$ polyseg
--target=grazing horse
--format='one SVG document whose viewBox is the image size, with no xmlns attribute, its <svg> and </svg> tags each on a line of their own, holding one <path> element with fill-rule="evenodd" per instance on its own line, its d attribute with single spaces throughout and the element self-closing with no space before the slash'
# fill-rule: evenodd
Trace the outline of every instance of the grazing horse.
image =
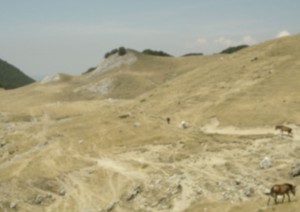
<svg viewBox="0 0 300 212">
<path fill-rule="evenodd" d="M 275 130 L 280 130 L 281 132 L 282 135 L 284 131 L 285 132 L 286 132 L 290 135 L 292 135 L 292 128 L 282 125 L 276 125 L 275 128 Z"/>
<path fill-rule="evenodd" d="M 270 196 L 267 203 L 269 206 L 270 198 L 273 197 L 274 199 L 275 204 L 277 204 L 277 197 L 278 195 L 282 195 L 283 196 L 282 201 L 283 204 L 285 197 L 285 193 L 288 197 L 289 202 L 291 201 L 290 198 L 290 194 L 289 196 L 290 191 L 295 197 L 296 191 L 296 186 L 288 183 L 283 183 L 285 184 L 276 184 L 272 186 L 269 193 L 265 193 Z"/>
</svg>

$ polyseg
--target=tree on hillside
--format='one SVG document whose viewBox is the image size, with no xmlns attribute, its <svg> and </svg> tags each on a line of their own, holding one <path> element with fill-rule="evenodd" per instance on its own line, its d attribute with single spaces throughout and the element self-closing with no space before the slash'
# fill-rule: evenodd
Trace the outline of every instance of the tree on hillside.
<svg viewBox="0 0 300 212">
<path fill-rule="evenodd" d="M 124 47 L 119 47 L 118 52 L 119 56 L 121 56 L 125 55 L 127 51 L 126 50 Z"/>
</svg>

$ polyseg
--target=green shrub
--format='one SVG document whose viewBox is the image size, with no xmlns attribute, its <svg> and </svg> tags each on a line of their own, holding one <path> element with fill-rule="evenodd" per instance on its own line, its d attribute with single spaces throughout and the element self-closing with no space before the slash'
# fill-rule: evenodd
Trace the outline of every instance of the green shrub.
<svg viewBox="0 0 300 212">
<path fill-rule="evenodd" d="M 110 52 L 106 52 L 108 53 L 105 53 L 104 57 L 105 59 L 109 57 L 110 56 Z"/>
<path fill-rule="evenodd" d="M 105 59 L 111 56 L 112 55 L 116 54 L 117 52 L 119 56 L 122 56 L 126 54 L 127 52 L 125 48 L 123 47 L 119 47 L 118 49 L 114 49 L 109 52 L 107 52 L 104 56 Z"/>
<path fill-rule="evenodd" d="M 97 67 L 92 67 L 90 68 L 86 71 L 82 74 L 84 75 L 85 74 L 87 74 L 94 71 Z"/>
<path fill-rule="evenodd" d="M 171 57 L 171 55 L 162 51 L 158 51 L 149 49 L 146 49 L 142 52 L 145 54 L 157 56 L 164 56 Z"/>
<path fill-rule="evenodd" d="M 127 51 L 126 50 L 124 47 L 119 47 L 118 52 L 119 56 L 121 56 L 125 55 Z"/>
<path fill-rule="evenodd" d="M 115 49 L 111 50 L 111 51 L 106 53 L 104 57 L 107 58 L 112 55 L 118 52 L 118 49 Z"/>
<path fill-rule="evenodd" d="M 183 56 L 183 57 L 190 56 L 201 56 L 204 54 L 202 53 L 189 53 L 184 55 Z"/>
<path fill-rule="evenodd" d="M 230 54 L 240 50 L 244 48 L 248 47 L 248 45 L 238 45 L 240 46 L 230 47 L 220 52 L 222 54 L 226 53 L 224 54 Z"/>
</svg>

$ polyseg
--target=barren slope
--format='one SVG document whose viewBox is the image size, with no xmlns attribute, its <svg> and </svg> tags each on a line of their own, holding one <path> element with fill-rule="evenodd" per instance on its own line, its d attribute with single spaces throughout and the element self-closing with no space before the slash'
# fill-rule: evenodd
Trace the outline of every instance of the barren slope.
<svg viewBox="0 0 300 212">
<path fill-rule="evenodd" d="M 292 164 L 300 159 L 300 115 L 298 109 L 300 105 L 299 60 L 300 36 L 296 35 L 263 43 L 230 55 L 197 56 L 182 58 L 164 58 L 144 55 L 133 51 L 123 58 L 113 58 L 100 64 L 95 72 L 81 76 L 69 76 L 61 74 L 42 82 L 19 89 L 8 91 L 0 90 L 0 211 L 78 211 L 82 212 L 111 211 L 270 211 L 276 210 L 295 211 L 299 206 L 298 196 L 292 198 L 292 202 L 276 206 L 266 206 L 267 198 L 264 194 L 272 184 L 281 182 L 300 183 L 299 177 L 291 178 L 289 174 Z M 281 136 L 274 129 L 274 124 L 284 123 L 293 128 L 293 136 Z M 265 169 L 258 167 L 264 157 L 269 157 L 273 165 Z M 187 122 L 187 128 L 182 128 L 181 121 Z M 166 116 L 172 118 L 169 125 L 166 121 Z"/>
</svg>

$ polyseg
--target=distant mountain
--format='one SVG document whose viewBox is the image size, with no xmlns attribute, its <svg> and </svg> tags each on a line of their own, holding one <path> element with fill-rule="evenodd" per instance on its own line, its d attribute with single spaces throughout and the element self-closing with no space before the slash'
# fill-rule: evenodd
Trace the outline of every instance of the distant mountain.
<svg viewBox="0 0 300 212">
<path fill-rule="evenodd" d="M 34 82 L 34 80 L 26 75 L 20 70 L 7 62 L 0 59 L 0 87 L 7 89 L 11 89 L 20 87 Z"/>
</svg>

